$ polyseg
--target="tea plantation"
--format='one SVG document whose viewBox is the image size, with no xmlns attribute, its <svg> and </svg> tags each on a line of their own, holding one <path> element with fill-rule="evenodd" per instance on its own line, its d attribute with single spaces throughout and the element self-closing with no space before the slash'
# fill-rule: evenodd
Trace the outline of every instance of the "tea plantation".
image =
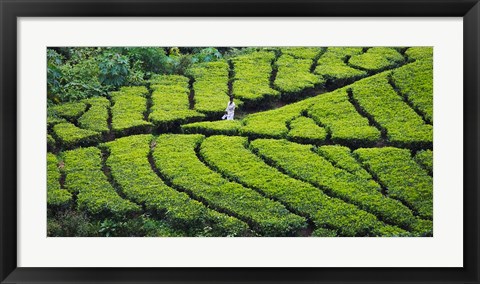
<svg viewBox="0 0 480 284">
<path fill-rule="evenodd" d="M 147 84 L 121 87 L 108 93 L 108 97 L 99 96 L 49 106 L 47 121 L 47 199 L 49 236 L 94 236 L 209 237 L 213 236 L 258 237 L 433 237 L 433 49 L 428 47 L 330 47 L 295 47 L 291 48 L 258 48 L 231 58 L 195 64 L 180 75 L 152 74 Z M 237 106 L 235 120 L 221 120 L 230 95 Z"/>
</svg>

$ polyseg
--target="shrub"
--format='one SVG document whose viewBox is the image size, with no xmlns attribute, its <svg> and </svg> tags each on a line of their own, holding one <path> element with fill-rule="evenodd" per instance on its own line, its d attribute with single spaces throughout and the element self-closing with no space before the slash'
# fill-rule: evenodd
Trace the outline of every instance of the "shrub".
<svg viewBox="0 0 480 284">
<path fill-rule="evenodd" d="M 313 61 L 324 49 L 325 48 L 317 47 L 283 47 L 285 48 L 280 48 L 281 53 L 284 54 L 289 55 L 295 58 L 302 59 L 309 59 Z"/>
<path fill-rule="evenodd" d="M 60 178 L 61 174 L 58 168 L 58 161 L 56 156 L 50 153 L 47 153 L 47 203 L 48 207 L 52 207 L 59 208 L 68 206 L 72 200 L 72 194 L 65 190 L 61 189 L 60 184 Z"/>
<path fill-rule="evenodd" d="M 148 159 L 150 151 L 150 143 L 152 139 L 152 135 L 136 135 L 117 139 L 104 145 L 110 150 L 110 155 L 106 162 L 116 183 L 122 188 L 122 192 L 130 199 L 145 206 L 150 212 L 164 216 L 164 220 L 174 228 L 184 231 L 186 235 L 193 236 L 203 231 L 207 227 L 212 228 L 210 234 L 218 236 L 234 235 L 232 236 L 244 235 L 247 229 L 247 225 L 243 222 L 235 218 L 217 212 L 209 209 L 199 202 L 189 198 L 187 194 L 177 191 L 166 185 L 156 174 L 152 169 Z"/>
<path fill-rule="evenodd" d="M 339 234 L 346 236 L 365 235 L 377 226 L 383 225 L 372 215 L 338 199 L 329 197 L 321 191 L 309 184 L 292 178 L 269 166 L 246 148 L 247 139 L 243 137 L 221 136 L 212 136 L 205 139 L 200 148 L 200 155 L 209 165 L 222 174 L 235 181 L 261 192 L 268 197 L 279 201 L 293 211 L 312 220 L 316 226 L 321 227 L 327 226 L 338 230 Z"/>
<path fill-rule="evenodd" d="M 338 85 L 342 85 L 348 82 L 359 79 L 366 76 L 367 72 L 357 69 L 348 66 L 345 62 L 350 56 L 363 53 L 362 48 L 329 47 L 325 53 L 321 56 L 317 62 L 317 65 L 314 72 L 322 77 L 324 81 L 328 80 Z"/>
<path fill-rule="evenodd" d="M 101 133 L 94 131 L 83 129 L 77 127 L 71 123 L 66 122 L 64 123 L 60 123 L 53 126 L 53 130 L 56 140 L 60 142 L 61 145 L 67 148 L 71 148 L 75 146 L 87 145 L 92 143 L 99 142 L 102 137 Z"/>
<path fill-rule="evenodd" d="M 55 148 L 56 141 L 55 140 L 52 136 L 53 135 L 47 134 L 47 149 L 50 150 L 54 148 Z"/>
<path fill-rule="evenodd" d="M 418 61 L 394 70 L 392 73 L 391 79 L 393 83 L 398 89 L 399 93 L 407 99 L 413 106 L 417 112 L 422 114 L 422 115 L 428 123 L 433 123 L 433 66 L 431 61 Z"/>
<path fill-rule="evenodd" d="M 359 55 L 355 55 L 350 58 L 349 63 L 352 67 L 363 69 L 370 71 L 381 71 L 393 67 L 397 67 L 404 62 L 404 58 L 399 52 L 392 48 L 384 47 L 373 47 L 369 49 L 368 48 L 367 52 Z"/>
<path fill-rule="evenodd" d="M 229 100 L 228 93 L 229 67 L 227 63 L 223 61 L 219 61 L 217 62 L 213 62 L 198 64 L 188 70 L 188 74 L 194 78 L 193 88 L 195 93 L 194 97 L 195 103 L 195 110 L 206 114 L 209 116 L 220 116 L 225 112 L 225 108 Z"/>
<path fill-rule="evenodd" d="M 126 83 L 129 73 L 130 67 L 128 57 L 112 51 L 106 51 L 99 59 L 99 79 L 102 84 L 115 86 L 116 87 L 124 85 Z"/>
<path fill-rule="evenodd" d="M 105 133 L 109 131 L 108 123 L 110 102 L 108 99 L 101 97 L 95 97 L 83 101 L 91 107 L 78 119 L 78 123 L 80 127 L 86 129 L 103 133 Z"/>
<path fill-rule="evenodd" d="M 235 57 L 231 59 L 234 69 L 235 76 L 232 87 L 233 89 L 233 95 L 243 101 L 248 102 L 249 105 L 253 105 L 270 100 L 277 99 L 280 97 L 280 93 L 270 87 L 270 79 L 272 71 L 272 63 L 275 58 L 275 52 L 261 51 L 251 53 Z"/>
<path fill-rule="evenodd" d="M 353 98 L 356 100 L 364 112 L 368 113 L 386 133 L 388 140 L 396 146 L 400 147 L 421 148 L 427 148 L 432 145 L 433 135 L 433 129 L 432 125 L 425 124 L 421 117 L 403 101 L 402 97 L 396 93 L 388 82 L 387 77 L 388 73 L 381 73 L 358 82 L 352 85 Z"/>
<path fill-rule="evenodd" d="M 223 120 L 219 121 L 212 121 L 198 122 L 189 124 L 185 124 L 181 126 L 183 133 L 190 134 L 196 133 L 208 135 L 214 135 L 218 134 L 225 135 L 237 135 L 239 131 L 242 126 L 241 122 L 237 120 Z"/>
<path fill-rule="evenodd" d="M 327 137 L 327 131 L 322 127 L 318 126 L 311 118 L 301 116 L 292 120 L 289 124 L 290 131 L 288 132 L 287 137 L 288 139 L 299 143 L 310 144 L 319 144 L 324 143 Z"/>
<path fill-rule="evenodd" d="M 146 87 L 130 87 L 127 89 L 121 89 L 119 93 L 111 94 L 113 103 L 114 103 L 111 109 L 112 115 L 112 129 L 116 134 L 123 135 L 147 131 L 151 129 L 152 124 L 144 120 L 144 114 L 147 110 L 147 100 L 144 96 L 146 95 Z"/>
<path fill-rule="evenodd" d="M 335 143 L 353 146 L 358 146 L 362 145 L 366 146 L 373 145 L 380 139 L 380 133 L 376 128 L 369 125 L 368 119 L 363 117 L 358 113 L 353 105 L 349 102 L 349 98 L 345 90 L 341 89 L 318 97 L 314 104 L 308 109 L 307 113 L 316 123 L 325 127 L 327 131 L 331 133 L 331 140 Z"/>
<path fill-rule="evenodd" d="M 358 149 L 353 152 L 358 156 L 361 162 L 370 169 L 378 179 L 388 190 L 388 196 L 398 199 L 417 211 L 422 218 L 433 218 L 433 180 L 412 158 L 409 150 L 390 147 L 382 148 Z"/>
<path fill-rule="evenodd" d="M 197 157 L 195 150 L 204 138 L 204 135 L 160 135 L 156 141 L 156 146 L 153 152 L 153 157 L 156 166 L 163 176 L 176 186 L 205 202 L 210 206 L 234 216 L 250 224 L 252 229 L 266 236 L 287 236 L 292 235 L 298 230 L 306 227 L 306 220 L 289 212 L 283 205 L 264 197 L 252 189 L 246 188 L 237 183 L 230 182 L 203 164 Z"/>
<path fill-rule="evenodd" d="M 414 217 L 411 211 L 399 201 L 388 198 L 382 195 L 380 186 L 372 180 L 360 178 L 344 170 L 335 167 L 329 162 L 322 157 L 313 153 L 311 145 L 302 145 L 282 140 L 260 139 L 252 142 L 251 147 L 266 159 L 270 160 L 277 166 L 288 174 L 293 177 L 312 184 L 333 196 L 341 199 L 349 203 L 353 203 L 361 209 L 371 213 L 388 223 L 397 225 L 411 230 Z"/>
<path fill-rule="evenodd" d="M 322 228 L 318 228 L 312 232 L 312 237 L 337 237 L 337 232 L 334 230 Z"/>
<path fill-rule="evenodd" d="M 49 108 L 49 112 L 53 115 L 65 118 L 69 120 L 74 120 L 81 116 L 85 111 L 86 107 L 87 107 L 85 103 L 81 102 L 73 102 L 71 103 L 66 103 L 53 106 Z"/>
<path fill-rule="evenodd" d="M 47 117 L 47 127 L 50 128 L 54 126 L 55 124 L 67 122 L 65 119 L 61 118 L 58 117 L 52 114 L 48 114 Z"/>
<path fill-rule="evenodd" d="M 67 151 L 63 153 L 64 161 L 65 165 L 64 170 L 66 174 L 65 186 L 69 191 L 77 193 L 77 199 L 78 209 L 87 212 L 92 215 L 101 217 L 112 216 L 119 218 L 134 213 L 138 212 L 142 209 L 137 205 L 119 196 L 102 171 L 102 161 L 101 152 L 98 148 L 92 147 L 78 149 Z"/>
<path fill-rule="evenodd" d="M 422 150 L 417 152 L 414 158 L 416 162 L 420 165 L 431 175 L 433 174 L 433 151 L 428 149 L 429 150 Z"/>
<path fill-rule="evenodd" d="M 298 93 L 305 89 L 314 87 L 324 82 L 320 77 L 311 73 L 310 71 L 312 64 L 312 60 L 308 59 L 297 59 L 289 55 L 283 55 L 274 63 L 278 66 L 278 71 L 274 83 L 275 87 L 279 89 L 281 92 L 292 93 Z"/>
<path fill-rule="evenodd" d="M 72 210 L 67 210 L 63 211 L 58 211 L 52 216 L 48 216 L 47 221 L 47 237 L 94 237 L 98 236 L 98 228 L 97 224 L 90 219 L 85 213 Z"/>
<path fill-rule="evenodd" d="M 330 162 L 336 167 L 340 168 L 363 179 L 371 179 L 372 177 L 362 166 L 355 158 L 348 147 L 337 145 L 326 145 L 316 149 L 316 152 Z"/>
<path fill-rule="evenodd" d="M 408 57 L 409 61 L 420 60 L 424 60 L 429 61 L 431 64 L 433 60 L 433 47 L 410 47 L 405 51 L 405 55 Z"/>
<path fill-rule="evenodd" d="M 194 110 L 190 109 L 189 98 L 188 78 L 176 75 L 155 76 L 155 85 L 150 85 L 153 90 L 152 97 L 152 102 L 151 113 L 149 114 L 149 118 L 155 125 L 163 130 L 173 129 L 178 126 L 178 125 L 202 119 L 204 115 Z"/>
</svg>

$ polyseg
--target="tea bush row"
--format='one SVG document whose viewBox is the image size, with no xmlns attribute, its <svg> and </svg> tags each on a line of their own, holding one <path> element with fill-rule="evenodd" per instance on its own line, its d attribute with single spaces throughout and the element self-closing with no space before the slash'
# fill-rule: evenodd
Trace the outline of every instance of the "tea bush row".
<svg viewBox="0 0 480 284">
<path fill-rule="evenodd" d="M 428 149 L 426 150 L 422 150 L 417 152 L 414 158 L 415 158 L 415 161 L 423 167 L 431 176 L 433 173 L 433 151 Z"/>
<path fill-rule="evenodd" d="M 345 61 L 351 56 L 363 53 L 363 49 L 359 47 L 358 48 L 336 47 L 329 47 L 323 55 L 318 59 L 316 69 L 315 67 L 314 73 L 320 75 L 324 81 L 334 82 L 338 85 L 343 85 L 348 82 L 359 79 L 368 75 L 366 71 L 353 68 L 347 65 Z"/>
<path fill-rule="evenodd" d="M 206 162 L 216 170 L 231 179 L 261 192 L 268 197 L 279 201 L 295 212 L 311 219 L 317 227 L 334 229 L 341 235 L 345 236 L 366 235 L 370 233 L 383 225 L 375 216 L 341 200 L 327 196 L 320 190 L 307 183 L 292 178 L 269 166 L 246 148 L 247 138 L 235 136 L 212 136 L 205 139 L 200 148 L 200 155 Z"/>
<path fill-rule="evenodd" d="M 108 122 L 109 114 L 110 102 L 108 99 L 101 97 L 97 97 L 84 100 L 90 107 L 78 120 L 79 127 L 86 129 L 103 133 L 107 133 L 109 130 Z"/>
<path fill-rule="evenodd" d="M 327 132 L 324 128 L 317 125 L 311 118 L 301 116 L 296 118 L 289 122 L 289 127 L 290 129 L 287 135 L 288 139 L 296 142 L 308 144 L 320 144 L 324 143 L 327 138 Z"/>
<path fill-rule="evenodd" d="M 68 102 L 70 103 L 66 103 L 53 106 L 49 107 L 49 111 L 51 116 L 54 116 L 64 118 L 70 121 L 74 120 L 81 116 L 85 111 L 87 106 L 84 102 Z"/>
<path fill-rule="evenodd" d="M 354 55 L 349 59 L 348 63 L 353 67 L 370 71 L 375 71 L 375 72 L 384 70 L 388 68 L 397 67 L 404 62 L 404 58 L 398 51 L 393 48 L 383 47 L 373 47 L 368 49 L 364 54 Z"/>
<path fill-rule="evenodd" d="M 69 122 L 63 122 L 65 123 L 60 123 L 53 126 L 53 130 L 54 138 L 58 141 L 66 148 L 72 148 L 77 146 L 86 145 L 93 143 L 99 142 L 102 138 L 102 134 L 98 132 L 90 130 L 80 128 Z"/>
<path fill-rule="evenodd" d="M 235 57 L 231 59 L 234 69 L 233 93 L 234 97 L 246 102 L 247 100 L 250 105 L 254 105 L 266 101 L 280 98 L 280 93 L 270 87 L 270 79 L 272 72 L 272 63 L 275 58 L 275 53 L 268 51 L 258 51 L 252 53 Z"/>
<path fill-rule="evenodd" d="M 372 179 L 372 177 L 362 166 L 355 158 L 348 147 L 337 145 L 326 145 L 317 148 L 316 151 L 319 154 L 335 166 L 357 176 L 357 177 L 365 179 Z"/>
<path fill-rule="evenodd" d="M 341 199 L 377 216 L 382 220 L 390 224 L 398 225 L 403 228 L 411 229 L 415 219 L 411 211 L 399 201 L 388 198 L 382 195 L 380 186 L 372 180 L 360 178 L 346 171 L 336 167 L 322 157 L 314 153 L 311 145 L 303 145 L 283 140 L 263 139 L 259 139 L 251 142 L 251 147 L 263 158 L 271 161 L 278 167 L 293 177 L 312 184 L 322 189 L 331 195 Z"/>
<path fill-rule="evenodd" d="M 277 66 L 278 70 L 274 83 L 275 87 L 282 92 L 282 96 L 296 96 L 303 90 L 317 86 L 325 82 L 320 77 L 310 72 L 312 64 L 312 60 L 308 59 L 298 59 L 288 55 L 281 55 L 274 64 Z M 289 93 L 288 95 L 284 93 Z"/>
<path fill-rule="evenodd" d="M 226 180 L 218 173 L 211 170 L 198 159 L 195 150 L 204 138 L 203 135 L 174 135 L 160 135 L 156 140 L 156 146 L 153 152 L 153 157 L 156 166 L 163 176 L 171 181 L 174 185 L 204 201 L 211 206 L 221 211 L 226 212 L 250 224 L 253 230 L 265 236 L 290 236 L 299 230 L 307 226 L 306 220 L 289 212 L 283 205 L 264 197 L 252 189 L 246 188 L 237 183 Z"/>
<path fill-rule="evenodd" d="M 313 61 L 314 60 L 325 50 L 325 48 L 319 47 L 282 47 L 284 48 L 280 48 L 281 53 L 287 55 L 300 59 L 309 59 Z"/>
<path fill-rule="evenodd" d="M 77 202 L 79 210 L 87 212 L 92 215 L 105 217 L 108 216 L 121 217 L 140 212 L 141 208 L 137 205 L 120 197 L 116 191 L 109 182 L 102 170 L 102 162 L 101 152 L 98 148 L 92 147 L 78 149 L 67 151 L 63 153 L 64 163 L 64 170 L 66 175 L 65 186 L 70 192 L 77 193 Z"/>
<path fill-rule="evenodd" d="M 118 183 L 127 198 L 145 206 L 146 210 L 156 214 L 162 215 L 164 220 L 175 228 L 182 230 L 189 236 L 195 236 L 208 230 L 209 234 L 216 236 L 231 236 L 244 235 L 248 228 L 247 224 L 235 218 L 209 209 L 199 202 L 190 198 L 187 194 L 178 191 L 166 185 L 162 180 L 152 169 L 148 158 L 150 151 L 151 135 L 136 135 L 117 139 L 104 145 L 111 151 L 106 162 L 116 183 Z"/>
<path fill-rule="evenodd" d="M 110 93 L 111 98 L 113 105 L 111 109 L 112 117 L 112 131 L 118 135 L 126 135 L 134 133 L 149 131 L 151 129 L 152 123 L 144 120 L 145 114 L 147 111 L 147 100 L 148 90 L 143 85 L 138 87 L 123 87 L 117 92 Z"/>
<path fill-rule="evenodd" d="M 153 91 L 151 96 L 152 104 L 149 116 L 149 120 L 153 122 L 155 126 L 165 131 L 172 129 L 179 125 L 204 118 L 203 114 L 191 109 L 190 108 L 189 97 L 190 91 L 188 86 L 189 82 L 189 78 L 178 75 L 164 75 L 162 76 L 156 76 L 153 82 L 154 84 L 150 86 Z"/>
<path fill-rule="evenodd" d="M 58 161 L 56 156 L 51 153 L 47 153 L 47 206 L 56 208 L 63 207 L 69 204 L 72 200 L 72 194 L 66 190 L 60 188 L 60 178 L 61 174 L 58 168 Z"/>
<path fill-rule="evenodd" d="M 242 126 L 241 121 L 237 120 L 223 120 L 221 121 L 208 121 L 185 124 L 181 126 L 183 133 L 190 134 L 196 133 L 208 135 L 219 135 L 217 134 L 226 135 L 237 135 Z"/>
<path fill-rule="evenodd" d="M 386 133 L 388 140 L 398 147 L 423 148 L 427 148 L 431 146 L 433 138 L 433 126 L 425 123 L 419 115 L 403 101 L 402 97 L 395 92 L 388 81 L 387 74 L 382 73 L 363 80 L 351 85 L 354 100 L 356 100 L 362 109 L 371 116 Z"/>
<path fill-rule="evenodd" d="M 363 164 L 373 172 L 376 177 L 388 190 L 388 196 L 398 199 L 405 203 L 416 211 L 423 218 L 427 218 L 431 219 L 433 216 L 433 180 L 412 158 L 409 150 L 390 147 L 383 148 L 358 149 L 353 152 L 355 153 Z"/>
</svg>

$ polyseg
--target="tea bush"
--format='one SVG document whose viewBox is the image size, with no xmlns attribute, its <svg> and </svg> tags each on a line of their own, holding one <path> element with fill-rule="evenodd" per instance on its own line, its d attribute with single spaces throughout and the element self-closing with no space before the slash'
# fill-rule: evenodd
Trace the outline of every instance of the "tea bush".
<svg viewBox="0 0 480 284">
<path fill-rule="evenodd" d="M 373 47 L 368 49 L 365 53 L 358 55 L 353 55 L 348 62 L 351 66 L 357 68 L 370 71 L 380 71 L 384 70 L 388 68 L 397 67 L 404 62 L 404 58 L 398 51 L 393 48 L 383 47 Z"/>
<path fill-rule="evenodd" d="M 312 65 L 312 60 L 308 59 L 297 59 L 289 55 L 283 55 L 274 63 L 277 65 L 278 71 L 273 85 L 280 90 L 285 97 L 285 93 L 294 93 L 289 96 L 293 96 L 305 89 L 320 85 L 324 82 L 320 77 L 311 73 L 310 69 Z"/>
<path fill-rule="evenodd" d="M 290 129 L 287 135 L 288 139 L 296 142 L 308 144 L 321 144 L 326 141 L 327 137 L 327 133 L 325 129 L 317 125 L 313 119 L 306 117 L 302 116 L 296 118 L 289 122 L 289 127 Z"/>
<path fill-rule="evenodd" d="M 60 123 L 53 126 L 53 131 L 55 139 L 61 143 L 65 148 L 71 148 L 77 146 L 87 145 L 93 143 L 101 141 L 102 136 L 101 133 L 94 131 L 83 129 L 80 128 L 71 123 L 66 122 L 64 123 Z"/>
<path fill-rule="evenodd" d="M 147 99 L 144 97 L 148 94 L 148 90 L 144 87 L 130 87 L 128 88 L 124 88 L 117 92 L 110 94 L 114 105 L 111 107 L 112 119 L 112 130 L 119 135 L 123 135 L 134 134 L 140 132 L 146 132 L 150 130 L 153 124 L 144 120 L 145 114 L 147 111 Z"/>
<path fill-rule="evenodd" d="M 200 134 L 211 135 L 237 135 L 243 124 L 238 120 L 223 120 L 221 121 L 210 121 L 200 122 L 185 124 L 181 126 L 183 133 L 190 134 L 196 133 Z"/>
<path fill-rule="evenodd" d="M 80 127 L 86 129 L 98 132 L 105 133 L 109 131 L 108 121 L 109 115 L 110 102 L 108 99 L 101 97 L 97 97 L 84 100 L 87 105 L 89 105 L 89 109 L 78 119 L 78 123 Z"/>
<path fill-rule="evenodd" d="M 353 55 L 361 54 L 363 52 L 363 48 L 329 47 L 323 55 L 319 59 L 316 66 L 315 70 L 315 74 L 320 75 L 323 80 L 332 83 L 334 82 L 338 85 L 342 85 L 348 82 L 359 79 L 368 75 L 366 71 L 353 68 L 346 64 L 346 60 Z"/>
<path fill-rule="evenodd" d="M 316 151 L 319 154 L 335 166 L 344 170 L 361 178 L 368 179 L 372 179 L 372 177 L 362 166 L 355 158 L 352 154 L 350 149 L 347 147 L 339 145 L 326 145 L 317 148 Z"/>
<path fill-rule="evenodd" d="M 58 161 L 56 156 L 50 153 L 47 153 L 47 205 L 50 207 L 66 207 L 71 203 L 72 199 L 72 194 L 66 190 L 61 189 L 60 184 L 60 172 L 58 168 Z"/>
<path fill-rule="evenodd" d="M 433 173 L 433 151 L 428 149 L 426 150 L 422 150 L 416 153 L 415 157 L 414 157 L 416 162 L 420 164 L 423 168 L 427 170 L 431 176 Z"/>
</svg>

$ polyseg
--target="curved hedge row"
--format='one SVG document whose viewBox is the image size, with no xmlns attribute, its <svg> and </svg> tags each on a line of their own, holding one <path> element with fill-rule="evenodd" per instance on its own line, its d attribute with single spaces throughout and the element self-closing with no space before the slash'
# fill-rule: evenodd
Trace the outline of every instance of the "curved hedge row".
<svg viewBox="0 0 480 284">
<path fill-rule="evenodd" d="M 429 150 L 422 150 L 416 153 L 415 157 L 414 158 L 417 163 L 419 163 L 431 176 L 433 173 L 433 151 L 428 149 Z"/>
<path fill-rule="evenodd" d="M 181 126 L 183 133 L 190 134 L 196 134 L 194 133 L 209 135 L 237 135 L 243 124 L 238 120 L 222 120 L 220 121 L 211 121 L 199 122 L 187 124 Z"/>
<path fill-rule="evenodd" d="M 72 200 L 72 194 L 66 190 L 61 189 L 60 184 L 60 178 L 61 174 L 58 168 L 58 161 L 56 156 L 50 153 L 47 153 L 47 205 L 50 207 L 60 207 L 68 205 Z"/>
<path fill-rule="evenodd" d="M 280 48 L 281 53 L 287 55 L 300 59 L 309 59 L 313 61 L 314 60 L 325 50 L 325 48 L 319 47 L 282 47 L 284 48 Z"/>
<path fill-rule="evenodd" d="M 412 229 L 415 219 L 411 211 L 401 203 L 396 200 L 388 198 L 382 195 L 380 186 L 372 180 L 360 178 L 344 170 L 335 167 L 329 162 L 320 156 L 313 153 L 311 145 L 303 145 L 290 142 L 284 140 L 260 139 L 252 142 L 251 147 L 260 155 L 266 159 L 271 161 L 278 167 L 293 177 L 310 183 L 336 197 L 356 205 L 360 208 L 377 216 L 382 220 L 388 223 L 397 225 L 403 228 Z"/>
<path fill-rule="evenodd" d="M 372 177 L 362 166 L 355 158 L 352 154 L 351 150 L 347 147 L 338 145 L 326 145 L 316 149 L 316 152 L 326 159 L 336 167 L 344 170 L 360 178 L 367 179 L 372 179 Z"/>
<path fill-rule="evenodd" d="M 200 120 L 206 116 L 194 110 L 190 109 L 189 97 L 190 91 L 188 86 L 190 80 L 186 77 L 178 75 L 158 75 L 151 81 L 152 97 L 151 95 L 152 105 L 150 110 L 149 119 L 151 121 L 158 127 L 165 131 L 166 130 L 171 129 L 181 124 L 199 120 Z"/>
<path fill-rule="evenodd" d="M 313 119 L 306 117 L 300 116 L 288 122 L 290 130 L 287 135 L 288 139 L 296 142 L 310 144 L 315 144 L 319 145 L 325 142 L 327 138 L 327 132 L 324 128 L 317 125 Z"/>
<path fill-rule="evenodd" d="M 357 55 L 351 57 L 348 63 L 353 67 L 370 71 L 381 71 L 389 68 L 398 66 L 404 62 L 404 58 L 398 51 L 393 48 L 383 47 L 373 47 L 368 49 L 365 53 Z"/>
<path fill-rule="evenodd" d="M 292 236 L 299 230 L 307 226 L 305 219 L 291 213 L 281 204 L 264 197 L 255 191 L 244 187 L 240 184 L 229 181 L 203 164 L 196 155 L 195 149 L 205 137 L 201 135 L 172 135 L 160 135 L 156 140 L 156 146 L 153 152 L 153 158 L 160 173 L 172 182 L 175 186 L 179 187 L 206 202 L 214 208 L 227 212 L 252 225 L 253 230 L 267 236 Z"/>
<path fill-rule="evenodd" d="M 103 133 L 105 133 L 109 131 L 108 121 L 109 115 L 110 102 L 108 99 L 101 97 L 97 97 L 95 98 L 91 98 L 83 101 L 91 107 L 78 119 L 78 123 L 80 127 L 86 129 Z"/>
<path fill-rule="evenodd" d="M 65 186 L 68 190 L 77 194 L 77 200 L 78 208 L 93 215 L 121 217 L 128 214 L 140 212 L 141 208 L 137 205 L 120 197 L 111 185 L 102 170 L 101 159 L 102 161 L 101 152 L 98 148 L 92 147 L 87 148 L 78 148 L 74 150 L 67 151 L 63 153 L 64 163 L 65 163 L 64 170 L 66 174 Z"/>
<path fill-rule="evenodd" d="M 363 53 L 363 49 L 359 47 L 358 48 L 338 47 L 329 47 L 323 55 L 319 59 L 317 62 L 317 65 L 314 72 L 322 77 L 326 81 L 334 82 L 342 85 L 348 82 L 359 79 L 366 76 L 368 72 L 353 68 L 347 65 L 345 61 L 351 56 Z"/>
<path fill-rule="evenodd" d="M 361 162 L 373 172 L 378 179 L 388 190 L 388 196 L 401 200 L 418 212 L 419 216 L 430 219 L 433 218 L 433 180 L 412 158 L 409 150 L 390 147 L 382 148 L 358 149 L 353 152 L 359 157 Z"/>
<path fill-rule="evenodd" d="M 383 225 L 374 215 L 358 209 L 354 205 L 346 203 L 341 200 L 327 196 L 323 192 L 309 184 L 292 178 L 269 166 L 246 148 L 247 139 L 243 137 L 217 136 L 211 136 L 204 140 L 200 148 L 200 154 L 207 163 L 223 174 L 231 179 L 261 192 L 271 198 L 279 201 L 296 212 L 311 219 L 317 227 L 327 228 L 336 230 L 340 235 L 347 236 L 366 235 L 376 231 Z"/>
<path fill-rule="evenodd" d="M 216 236 L 241 236 L 245 234 L 248 228 L 247 224 L 237 219 L 209 209 L 199 202 L 190 198 L 187 194 L 177 191 L 166 185 L 156 174 L 151 167 L 148 158 L 150 151 L 151 135 L 136 135 L 118 139 L 105 144 L 111 153 L 106 162 L 110 168 L 113 178 L 119 185 L 127 198 L 145 206 L 146 209 L 156 214 L 162 215 L 165 220 L 175 228 L 183 230 L 186 235 L 193 236 L 208 230 L 209 234 Z"/>
<path fill-rule="evenodd" d="M 65 123 L 60 123 L 53 126 L 53 132 L 55 139 L 61 143 L 65 148 L 72 148 L 76 146 L 81 146 L 87 145 L 93 143 L 100 142 L 102 138 L 102 134 L 98 132 L 90 130 L 80 128 L 69 122 L 63 122 Z"/>
<path fill-rule="evenodd" d="M 277 66 L 278 70 L 274 83 L 275 87 L 282 92 L 282 96 L 286 96 L 286 93 L 290 93 L 288 96 L 298 93 L 306 89 L 311 88 L 324 83 L 324 80 L 320 77 L 310 72 L 312 61 L 311 59 L 297 59 L 289 55 L 281 55 L 274 64 Z"/>
</svg>

